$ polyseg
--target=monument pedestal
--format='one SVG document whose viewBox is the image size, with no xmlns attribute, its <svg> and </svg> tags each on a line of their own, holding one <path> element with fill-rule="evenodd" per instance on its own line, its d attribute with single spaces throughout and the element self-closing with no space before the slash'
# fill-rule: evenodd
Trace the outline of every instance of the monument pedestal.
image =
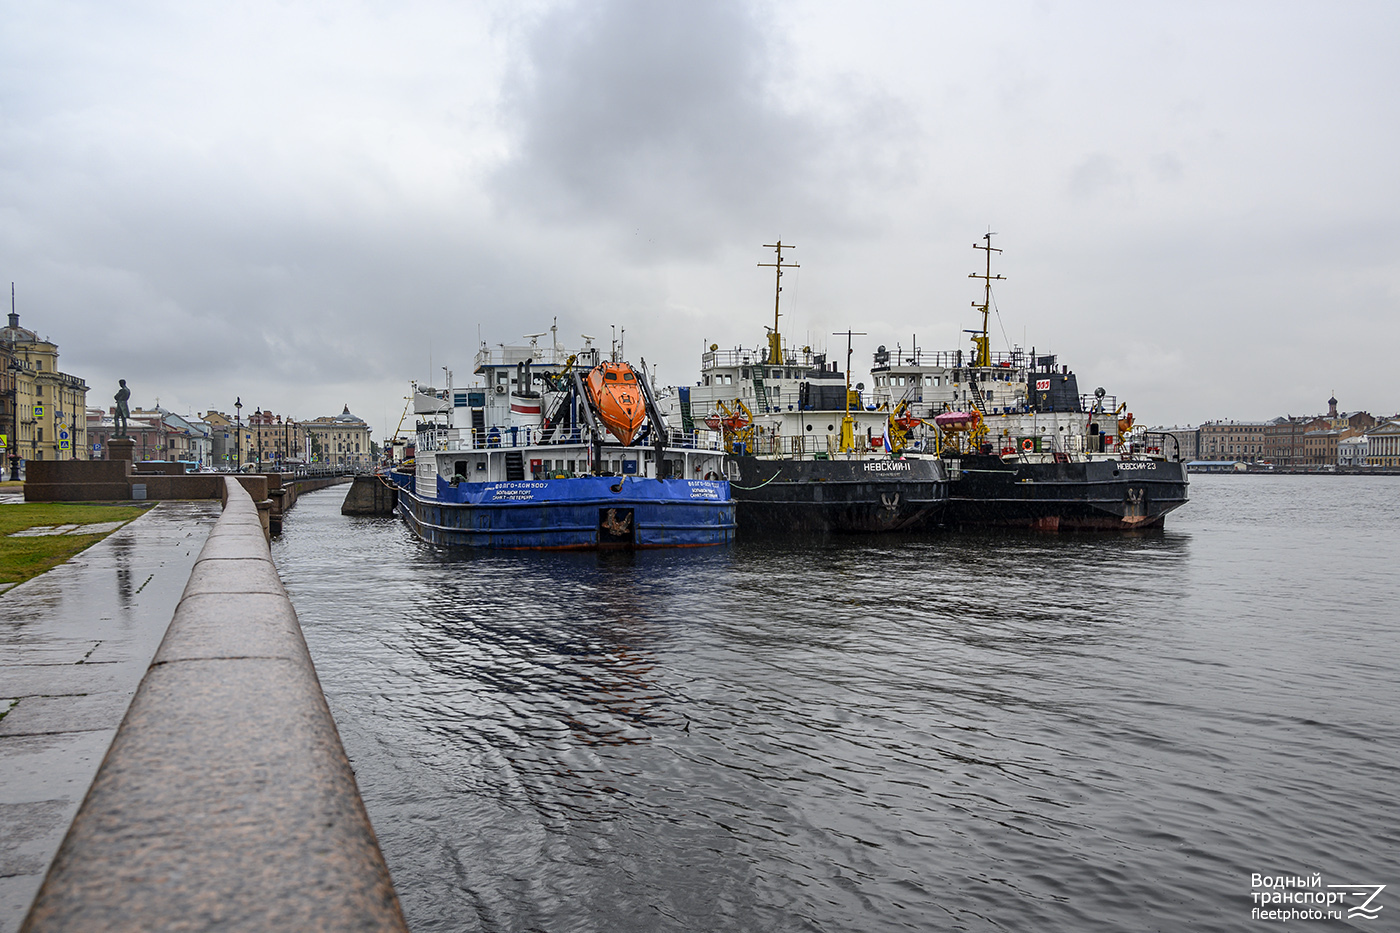
<svg viewBox="0 0 1400 933">
<path fill-rule="evenodd" d="M 113 437 L 107 441 L 107 460 L 124 460 L 130 463 L 133 459 L 135 443 L 133 439 L 126 437 Z"/>
</svg>

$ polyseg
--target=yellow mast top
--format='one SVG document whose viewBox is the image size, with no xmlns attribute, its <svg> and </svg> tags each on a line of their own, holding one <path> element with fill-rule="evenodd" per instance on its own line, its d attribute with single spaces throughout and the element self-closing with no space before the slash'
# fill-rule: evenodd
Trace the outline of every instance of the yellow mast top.
<svg viewBox="0 0 1400 933">
<path fill-rule="evenodd" d="M 776 269 L 775 284 L 775 296 L 774 325 L 769 336 L 769 351 L 768 364 L 773 365 L 781 365 L 783 361 L 781 338 L 778 325 L 780 297 L 782 289 L 781 282 L 784 268 L 800 268 L 799 264 L 783 263 L 782 249 L 796 249 L 791 245 L 783 245 L 780 239 L 774 244 L 764 244 L 764 248 L 774 248 L 777 252 L 777 261 L 773 263 L 759 263 L 758 267 L 772 267 Z"/>
<path fill-rule="evenodd" d="M 991 247 L 991 237 L 996 234 L 989 231 L 984 237 L 985 245 L 973 244 L 973 248 L 986 251 L 986 273 L 970 273 L 969 278 L 979 278 L 984 280 L 984 299 L 982 303 L 972 302 L 972 306 L 979 309 L 982 314 L 982 326 L 980 332 L 973 332 L 974 356 L 972 365 L 976 367 L 989 367 L 991 364 L 989 344 L 989 313 L 991 302 L 991 281 L 1002 280 L 1006 278 L 1000 274 L 993 276 L 990 270 L 991 252 L 1001 253 L 1002 249 Z"/>
</svg>

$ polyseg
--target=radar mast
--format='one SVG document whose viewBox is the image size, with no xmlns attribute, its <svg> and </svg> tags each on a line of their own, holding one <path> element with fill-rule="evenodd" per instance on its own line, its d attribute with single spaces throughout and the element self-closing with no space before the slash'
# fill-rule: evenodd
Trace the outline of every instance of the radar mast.
<svg viewBox="0 0 1400 933">
<path fill-rule="evenodd" d="M 973 244 L 973 248 L 986 251 L 986 268 L 984 273 L 970 273 L 969 278 L 979 278 L 984 280 L 984 299 L 982 303 L 972 302 L 972 306 L 979 309 L 982 315 L 982 326 L 980 331 L 967 331 L 973 335 L 974 352 L 972 366 L 977 367 L 989 367 L 991 363 L 989 337 L 989 315 L 991 303 L 991 282 L 1005 279 L 1004 275 L 991 275 L 990 259 L 993 252 L 999 253 L 1003 250 L 991 246 L 991 237 L 997 235 L 990 231 L 984 235 L 985 245 Z"/>
<path fill-rule="evenodd" d="M 782 365 L 783 359 L 781 340 L 778 323 L 780 315 L 779 308 L 782 288 L 781 279 L 784 269 L 801 268 L 799 264 L 783 263 L 782 249 L 796 249 L 791 245 L 783 245 L 780 239 L 774 244 L 764 244 L 764 248 L 774 248 L 777 252 L 777 261 L 773 263 L 759 263 L 759 267 L 775 267 L 775 297 L 774 324 L 769 337 L 769 350 L 768 361 L 769 365 Z"/>
</svg>

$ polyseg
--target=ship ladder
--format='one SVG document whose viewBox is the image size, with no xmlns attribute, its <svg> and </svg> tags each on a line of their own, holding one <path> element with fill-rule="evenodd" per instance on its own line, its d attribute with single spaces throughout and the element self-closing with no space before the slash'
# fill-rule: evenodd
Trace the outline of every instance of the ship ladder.
<svg viewBox="0 0 1400 933">
<path fill-rule="evenodd" d="M 689 390 L 689 386 L 683 386 L 678 389 L 680 401 L 680 409 L 683 433 L 688 436 L 693 436 L 695 428 Z"/>
<path fill-rule="evenodd" d="M 769 403 L 763 376 L 763 366 L 751 366 L 753 388 L 755 400 L 755 409 L 761 413 L 769 411 Z"/>
<path fill-rule="evenodd" d="M 505 454 L 506 481 L 522 481 L 525 477 L 523 458 L 522 452 L 518 451 L 510 451 Z"/>
<path fill-rule="evenodd" d="M 969 394 L 975 408 L 983 417 L 984 423 L 986 418 L 987 414 L 984 402 L 975 371 L 969 372 L 969 384 L 970 390 Z"/>
<path fill-rule="evenodd" d="M 566 392 L 556 397 L 549 409 L 544 420 L 544 428 L 541 434 L 541 442 L 549 442 L 558 432 L 559 424 L 565 409 L 570 400 L 570 395 Z"/>
</svg>

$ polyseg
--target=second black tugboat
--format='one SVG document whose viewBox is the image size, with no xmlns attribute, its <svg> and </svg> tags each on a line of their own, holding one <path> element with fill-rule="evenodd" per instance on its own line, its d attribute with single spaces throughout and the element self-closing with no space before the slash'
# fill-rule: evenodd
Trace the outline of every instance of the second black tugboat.
<svg viewBox="0 0 1400 933">
<path fill-rule="evenodd" d="M 701 380 L 695 387 L 680 387 L 674 395 L 686 433 L 701 423 L 722 434 L 739 535 L 857 533 L 925 530 L 940 523 L 949 488 L 945 463 L 934 453 L 913 450 L 889 411 L 877 411 L 861 402 L 862 385 L 850 386 L 850 341 L 857 334 L 848 331 L 845 373 L 806 346 L 799 350 L 786 346 L 778 327 L 782 271 L 798 266 L 783 261 L 783 251 L 795 248 L 780 241 L 765 247 L 777 250 L 776 263 L 758 265 L 776 268 L 774 323 L 765 348 L 722 350 L 715 343 L 703 354 Z"/>
<path fill-rule="evenodd" d="M 981 330 L 972 332 L 973 351 L 966 361 L 962 351 L 897 351 L 894 360 L 883 346 L 876 354 L 872 374 L 875 401 L 886 409 L 917 414 L 916 445 L 937 451 L 952 480 L 944 523 L 956 526 L 1014 526 L 1050 531 L 1075 529 L 1130 530 L 1162 527 L 1166 513 L 1187 503 L 1188 477 L 1173 435 L 1147 433 L 1135 427 L 1132 413 L 1100 387 L 1090 396 L 1080 396 L 1075 374 L 1051 355 L 1040 356 L 1017 347 L 993 355 L 988 334 L 991 282 L 1005 278 L 991 273 L 991 233 L 973 247 L 986 251 L 986 271 L 969 276 L 984 280 Z"/>
</svg>

